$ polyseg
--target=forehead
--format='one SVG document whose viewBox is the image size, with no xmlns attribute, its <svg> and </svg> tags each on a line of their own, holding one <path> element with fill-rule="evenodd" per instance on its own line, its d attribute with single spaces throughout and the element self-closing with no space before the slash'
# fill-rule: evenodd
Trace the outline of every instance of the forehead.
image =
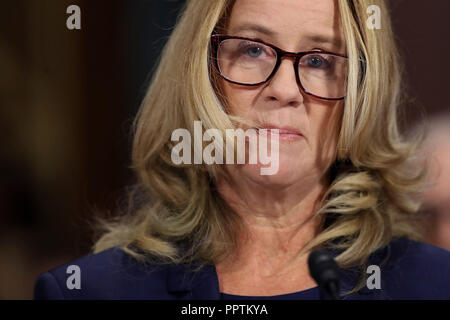
<svg viewBox="0 0 450 320">
<path fill-rule="evenodd" d="M 228 34 L 246 36 L 257 36 L 264 35 L 266 41 L 278 42 L 289 45 L 295 45 L 306 39 L 321 41 L 328 40 L 332 46 L 342 48 L 343 42 L 343 37 L 341 27 L 337 2 L 334 0 L 236 0 L 231 12 L 227 30 Z"/>
</svg>

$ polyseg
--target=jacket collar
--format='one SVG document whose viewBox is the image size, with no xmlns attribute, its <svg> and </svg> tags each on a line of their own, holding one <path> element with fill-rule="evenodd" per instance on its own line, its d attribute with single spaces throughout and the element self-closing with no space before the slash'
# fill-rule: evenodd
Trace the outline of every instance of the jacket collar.
<svg viewBox="0 0 450 320">
<path fill-rule="evenodd" d="M 198 263 L 193 263 L 191 267 L 186 264 L 170 265 L 168 270 L 167 281 L 167 288 L 169 293 L 181 299 L 190 299 L 217 300 L 221 298 L 218 278 L 215 266 L 210 264 L 206 264 L 197 272 L 192 271 L 193 268 L 198 266 Z M 341 292 L 349 291 L 354 287 L 359 279 L 359 274 L 354 270 L 341 270 L 340 275 L 340 284 Z M 345 299 L 384 299 L 385 297 L 383 290 L 374 289 L 370 290 L 365 286 L 357 292 L 346 297 Z M 333 257 L 337 256 L 338 251 L 332 249 L 328 249 Z M 378 256 L 385 251 L 381 250 L 375 254 Z"/>
<path fill-rule="evenodd" d="M 192 271 L 190 267 L 186 264 L 179 265 L 171 265 L 168 271 L 167 286 L 169 293 L 183 299 L 220 300 L 220 294 L 218 278 L 214 265 L 207 265 L 202 267 L 202 269 L 196 272 Z"/>
<path fill-rule="evenodd" d="M 190 270 L 187 265 L 171 265 L 168 271 L 167 284 L 168 292 L 179 299 L 184 300 L 217 300 L 221 299 L 218 278 L 215 267 L 211 265 L 204 266 L 200 271 L 194 272 Z M 344 298 L 347 299 L 385 299 L 384 294 L 382 290 L 370 290 L 365 286 L 357 292 Z M 358 279 L 355 273 L 348 271 L 342 271 L 340 279 L 341 285 L 341 292 L 347 291 L 352 289 Z"/>
</svg>

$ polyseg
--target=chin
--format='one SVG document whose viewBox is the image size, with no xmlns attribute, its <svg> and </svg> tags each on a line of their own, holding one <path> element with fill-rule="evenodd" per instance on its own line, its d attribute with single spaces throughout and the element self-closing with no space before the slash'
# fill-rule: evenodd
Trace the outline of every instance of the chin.
<svg viewBox="0 0 450 320">
<path fill-rule="evenodd" d="M 275 188 L 286 187 L 294 184 L 306 176 L 305 166 L 299 163 L 293 163 L 289 161 L 280 161 L 278 169 L 275 174 L 263 175 L 261 173 L 261 169 L 270 167 L 268 165 L 264 165 L 258 164 L 250 165 L 248 164 L 241 167 L 241 173 L 247 177 L 250 180 L 262 186 Z"/>
</svg>

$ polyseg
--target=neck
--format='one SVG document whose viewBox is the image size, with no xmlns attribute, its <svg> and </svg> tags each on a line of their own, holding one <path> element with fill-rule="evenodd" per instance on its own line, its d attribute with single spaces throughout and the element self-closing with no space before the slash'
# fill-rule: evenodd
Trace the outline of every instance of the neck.
<svg viewBox="0 0 450 320">
<path fill-rule="evenodd" d="M 314 217 L 314 213 L 318 210 L 322 196 L 328 187 L 329 180 L 325 177 L 312 184 L 304 181 L 296 186 L 287 186 L 276 190 L 259 185 L 242 178 L 238 181 L 222 180 L 218 185 L 219 191 L 224 199 L 241 218 L 244 223 L 244 228 L 239 232 L 236 252 L 231 253 L 227 259 L 221 264 L 222 269 L 233 270 L 256 269 L 268 275 L 282 272 L 289 269 L 288 265 L 292 262 L 299 252 L 319 231 L 322 224 L 322 216 Z M 299 263 L 306 266 L 306 258 L 300 258 Z M 309 186 L 309 189 L 305 188 L 305 184 Z"/>
</svg>

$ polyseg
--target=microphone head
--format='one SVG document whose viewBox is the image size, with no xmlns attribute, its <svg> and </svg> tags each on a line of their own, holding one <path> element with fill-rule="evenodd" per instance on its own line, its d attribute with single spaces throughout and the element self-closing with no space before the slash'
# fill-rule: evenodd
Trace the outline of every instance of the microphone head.
<svg viewBox="0 0 450 320">
<path fill-rule="evenodd" d="M 330 284 L 338 290 L 339 280 L 339 268 L 337 264 L 330 253 L 327 250 L 322 249 L 318 250 L 311 252 L 308 258 L 308 264 L 310 273 L 312 277 L 317 283 L 320 287 L 328 291 L 329 291 Z"/>
</svg>

